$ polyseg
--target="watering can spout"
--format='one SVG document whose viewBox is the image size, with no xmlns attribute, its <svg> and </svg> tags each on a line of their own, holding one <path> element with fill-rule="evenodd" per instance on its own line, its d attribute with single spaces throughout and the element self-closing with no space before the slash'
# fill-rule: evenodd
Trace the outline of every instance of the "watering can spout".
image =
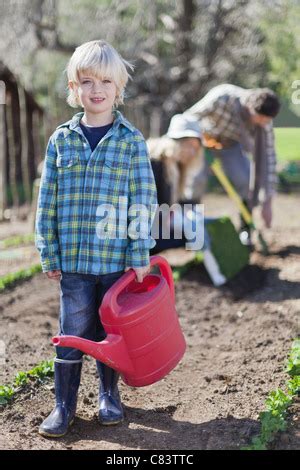
<svg viewBox="0 0 300 470">
<path fill-rule="evenodd" d="M 134 369 L 130 358 L 122 337 L 120 335 L 108 334 L 104 341 L 97 342 L 74 336 L 56 336 L 52 338 L 52 342 L 56 346 L 75 348 L 80 350 L 87 354 L 104 363 L 122 374 L 132 373 Z"/>
</svg>

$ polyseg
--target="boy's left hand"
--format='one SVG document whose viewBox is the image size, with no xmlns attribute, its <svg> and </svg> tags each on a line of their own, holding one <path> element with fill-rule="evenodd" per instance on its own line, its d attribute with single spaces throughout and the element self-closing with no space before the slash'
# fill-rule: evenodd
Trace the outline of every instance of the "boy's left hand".
<svg viewBox="0 0 300 470">
<path fill-rule="evenodd" d="M 132 267 L 127 267 L 125 268 L 125 272 L 130 271 L 128 270 L 133 269 L 136 275 L 136 278 L 139 283 L 143 282 L 144 277 L 149 273 L 151 268 L 150 265 L 148 265 L 144 267 L 136 267 L 130 268 Z"/>
</svg>

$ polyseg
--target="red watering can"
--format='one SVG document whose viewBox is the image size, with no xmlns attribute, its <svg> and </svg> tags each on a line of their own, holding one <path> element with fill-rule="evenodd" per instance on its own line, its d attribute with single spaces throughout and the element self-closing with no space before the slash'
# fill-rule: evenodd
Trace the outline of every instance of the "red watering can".
<svg viewBox="0 0 300 470">
<path fill-rule="evenodd" d="M 57 336 L 52 339 L 54 345 L 78 349 L 118 371 L 127 385 L 137 387 L 149 385 L 158 381 L 168 374 L 178 363 L 184 354 L 186 346 L 185 340 L 180 327 L 175 307 L 175 296 L 172 272 L 168 263 L 162 256 L 152 256 L 150 260 L 150 265 L 159 267 L 161 274 L 150 274 L 145 277 L 142 283 L 136 283 L 135 278 L 135 273 L 131 270 L 126 273 L 106 292 L 99 310 L 102 324 L 107 334 L 105 340 L 96 342 L 73 336 Z"/>
</svg>

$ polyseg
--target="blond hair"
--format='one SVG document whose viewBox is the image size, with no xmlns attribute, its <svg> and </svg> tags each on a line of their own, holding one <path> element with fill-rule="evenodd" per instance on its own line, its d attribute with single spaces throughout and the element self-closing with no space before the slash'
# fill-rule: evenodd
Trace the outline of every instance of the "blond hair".
<svg viewBox="0 0 300 470">
<path fill-rule="evenodd" d="M 67 74 L 68 81 L 79 84 L 79 74 L 84 72 L 89 73 L 99 78 L 110 78 L 115 82 L 117 90 L 115 105 L 123 104 L 125 88 L 129 78 L 131 77 L 126 68 L 133 70 L 133 65 L 122 58 L 120 54 L 109 44 L 103 40 L 93 40 L 85 43 L 77 47 L 70 59 L 65 70 Z M 75 108 L 81 105 L 79 98 L 74 89 L 69 88 L 68 93 L 67 102 L 70 106 Z"/>
</svg>

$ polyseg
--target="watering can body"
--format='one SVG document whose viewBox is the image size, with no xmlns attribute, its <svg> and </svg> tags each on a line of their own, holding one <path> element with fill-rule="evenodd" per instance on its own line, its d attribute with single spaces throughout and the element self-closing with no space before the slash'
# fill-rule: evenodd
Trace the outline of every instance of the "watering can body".
<svg viewBox="0 0 300 470">
<path fill-rule="evenodd" d="M 186 344 L 179 323 L 175 307 L 175 297 L 173 280 L 171 268 L 165 259 L 159 256 L 150 257 L 151 266 L 158 265 L 161 274 L 148 274 L 140 284 L 135 281 L 135 273 L 131 270 L 123 275 L 106 293 L 99 310 L 101 321 L 107 335 L 105 339 L 99 343 L 73 336 L 56 336 L 52 340 L 55 345 L 76 348 L 97 359 L 120 372 L 124 382 L 128 385 L 138 387 L 152 384 L 160 380 L 176 366 L 185 352 Z"/>
</svg>

